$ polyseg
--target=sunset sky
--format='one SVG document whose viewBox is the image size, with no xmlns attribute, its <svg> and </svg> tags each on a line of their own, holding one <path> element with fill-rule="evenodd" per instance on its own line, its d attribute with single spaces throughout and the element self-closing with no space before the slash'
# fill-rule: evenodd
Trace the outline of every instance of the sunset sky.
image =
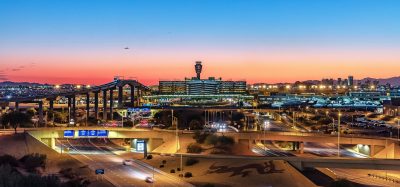
<svg viewBox="0 0 400 187">
<path fill-rule="evenodd" d="M 116 75 L 136 78 L 148 85 L 157 84 L 159 80 L 178 79 L 195 76 L 194 62 L 198 60 L 203 61 L 203 77 L 213 76 L 236 80 L 246 80 L 250 83 L 259 82 L 291 82 L 299 80 L 345 77 L 352 75 L 357 79 L 368 77 L 384 78 L 400 75 L 400 0 L 394 0 L 254 0 L 200 0 L 164 1 L 146 0 L 141 1 L 125 0 L 70 0 L 66 1 L 46 0 L 0 0 L 0 81 L 24 81 L 59 84 L 64 83 L 97 84 L 109 82 Z"/>
</svg>

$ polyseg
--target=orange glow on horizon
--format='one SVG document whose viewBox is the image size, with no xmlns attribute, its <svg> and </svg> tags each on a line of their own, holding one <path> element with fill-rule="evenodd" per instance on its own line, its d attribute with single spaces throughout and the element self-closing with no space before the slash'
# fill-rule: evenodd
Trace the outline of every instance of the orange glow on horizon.
<svg viewBox="0 0 400 187">
<path fill-rule="evenodd" d="M 47 55 L 9 55 L 1 57 L 6 63 L 3 72 L 9 81 L 24 81 L 57 84 L 67 83 L 96 85 L 106 83 L 112 80 L 114 76 L 132 77 L 147 85 L 157 84 L 159 80 L 180 80 L 186 77 L 195 77 L 194 62 L 200 59 L 203 63 L 203 70 L 202 77 L 221 77 L 225 80 L 245 80 L 249 83 L 264 82 L 270 83 L 299 81 L 306 80 L 319 80 L 326 78 L 346 77 L 351 74 L 357 79 L 368 77 L 383 78 L 398 76 L 398 69 L 400 69 L 400 54 L 390 50 L 353 52 L 347 51 L 306 51 L 284 50 L 280 52 L 275 50 L 266 52 L 256 51 L 249 52 L 245 51 L 231 52 L 223 51 L 219 52 L 213 51 L 205 51 L 206 54 L 191 51 L 181 54 L 177 54 L 178 49 L 153 55 L 145 52 L 133 55 L 114 53 L 105 53 L 99 52 L 95 55 L 91 53 L 71 55 L 67 54 Z M 36 65 L 28 66 L 26 62 L 32 62 Z M 12 71 L 19 67 L 19 70 Z"/>
</svg>

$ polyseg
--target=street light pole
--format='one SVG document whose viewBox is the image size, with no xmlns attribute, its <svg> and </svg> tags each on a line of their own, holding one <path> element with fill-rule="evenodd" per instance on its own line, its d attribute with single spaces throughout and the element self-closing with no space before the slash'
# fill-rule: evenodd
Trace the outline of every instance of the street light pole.
<svg viewBox="0 0 400 187">
<path fill-rule="evenodd" d="M 71 119 L 71 108 L 69 105 L 68 110 L 68 115 L 69 119 L 67 125 L 68 127 L 70 125 Z"/>
<path fill-rule="evenodd" d="M 340 128 L 341 118 L 341 114 L 339 110 L 338 117 L 338 157 L 340 157 Z"/>
<path fill-rule="evenodd" d="M 400 140 L 400 117 L 398 117 L 397 119 L 398 125 L 397 123 L 398 131 L 398 140 Z"/>
<path fill-rule="evenodd" d="M 293 128 L 295 128 L 295 111 L 293 111 L 293 121 L 292 119 L 293 123 Z"/>
</svg>

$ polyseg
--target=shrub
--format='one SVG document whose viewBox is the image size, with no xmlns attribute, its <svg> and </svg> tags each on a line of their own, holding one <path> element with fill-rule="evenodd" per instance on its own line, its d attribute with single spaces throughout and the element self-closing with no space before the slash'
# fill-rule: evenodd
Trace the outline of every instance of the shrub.
<svg viewBox="0 0 400 187">
<path fill-rule="evenodd" d="M 163 168 L 164 168 L 164 165 L 162 164 L 158 167 Z"/>
<path fill-rule="evenodd" d="M 218 142 L 218 136 L 213 134 L 211 134 L 207 136 L 205 140 L 205 143 L 209 145 L 216 145 Z"/>
<path fill-rule="evenodd" d="M 196 131 L 195 132 L 193 138 L 194 139 L 197 141 L 195 142 L 201 144 L 205 142 L 205 140 L 209 134 L 205 132 L 202 132 L 198 130 Z"/>
<path fill-rule="evenodd" d="M 332 183 L 328 186 L 333 187 L 354 187 L 355 185 L 353 183 L 346 179 L 341 179 L 331 182 Z"/>
<path fill-rule="evenodd" d="M 151 155 L 147 155 L 146 159 L 149 160 L 150 160 L 154 157 Z"/>
<path fill-rule="evenodd" d="M 215 187 L 215 185 L 208 183 L 202 186 L 203 187 Z"/>
<path fill-rule="evenodd" d="M 369 118 L 376 118 L 380 115 L 379 114 L 373 113 L 369 114 L 366 116 Z"/>
<path fill-rule="evenodd" d="M 218 139 L 218 144 L 223 145 L 233 145 L 235 142 L 233 138 L 228 136 L 219 136 Z"/>
<path fill-rule="evenodd" d="M 233 145 L 235 143 L 233 138 L 228 136 L 219 136 L 211 134 L 212 135 L 208 135 L 205 141 L 205 143 L 209 145 L 220 146 L 226 146 Z"/>
<path fill-rule="evenodd" d="M 20 160 L 24 165 L 24 166 L 27 170 L 31 172 L 34 171 L 35 168 L 40 167 L 45 167 L 45 163 L 47 156 L 43 154 L 35 153 L 34 154 L 30 154 L 23 156 Z"/>
<path fill-rule="evenodd" d="M 175 173 L 175 169 L 171 169 L 170 172 L 171 173 Z"/>
<path fill-rule="evenodd" d="M 177 171 L 181 171 L 181 170 L 178 166 Z"/>
<path fill-rule="evenodd" d="M 188 145 L 187 148 L 187 152 L 190 153 L 200 153 L 204 150 L 203 149 L 200 144 L 196 143 L 192 143 Z"/>
<path fill-rule="evenodd" d="M 218 149 L 214 149 L 209 153 L 214 154 L 226 154 L 224 155 L 229 154 L 231 153 L 231 150 L 227 148 L 223 149 L 217 148 Z"/>
<path fill-rule="evenodd" d="M 58 172 L 61 174 L 65 177 L 69 179 L 74 179 L 78 177 L 76 173 L 74 172 L 73 172 L 72 168 L 64 168 L 66 169 L 62 169 Z"/>
<path fill-rule="evenodd" d="M 134 125 L 135 124 L 131 121 L 124 121 L 123 126 L 126 127 L 133 127 Z"/>
<path fill-rule="evenodd" d="M 166 160 L 162 160 L 162 164 L 166 165 L 165 164 L 168 162 Z"/>
<path fill-rule="evenodd" d="M 14 167 L 18 166 L 18 162 L 16 158 L 10 155 L 7 154 L 5 155 L 0 156 L 0 165 L 8 164 L 13 167 Z"/>
<path fill-rule="evenodd" d="M 193 177 L 192 173 L 190 172 L 186 172 L 184 175 L 185 178 L 188 178 Z"/>
<path fill-rule="evenodd" d="M 199 160 L 192 158 L 190 158 L 186 160 L 185 165 L 187 166 L 191 166 L 198 163 L 199 161 Z"/>
<path fill-rule="evenodd" d="M 389 121 L 393 119 L 395 117 L 391 116 L 384 116 L 384 117 L 380 119 L 384 121 Z"/>
</svg>

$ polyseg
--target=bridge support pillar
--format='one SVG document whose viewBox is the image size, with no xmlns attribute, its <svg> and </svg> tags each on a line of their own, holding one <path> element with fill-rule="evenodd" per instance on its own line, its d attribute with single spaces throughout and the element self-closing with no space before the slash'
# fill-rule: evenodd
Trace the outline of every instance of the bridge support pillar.
<svg viewBox="0 0 400 187">
<path fill-rule="evenodd" d="M 304 153 L 304 142 L 299 142 L 299 153 L 302 154 Z"/>
<path fill-rule="evenodd" d="M 107 90 L 103 90 L 103 120 L 105 120 L 106 122 L 107 118 Z"/>
<path fill-rule="evenodd" d="M 95 119 L 98 120 L 98 100 L 99 92 L 94 92 L 94 98 L 95 100 L 94 103 L 95 101 L 94 106 Z"/>
<path fill-rule="evenodd" d="M 73 95 L 72 100 L 72 120 L 73 118 L 76 125 L 76 97 L 77 96 Z"/>
<path fill-rule="evenodd" d="M 130 101 L 132 106 L 134 107 L 135 105 L 135 97 L 134 99 L 135 95 L 135 92 L 134 94 L 135 90 L 135 86 L 130 86 L 131 93 L 130 94 Z"/>
<path fill-rule="evenodd" d="M 54 105 L 54 101 L 55 100 L 51 99 L 49 101 L 49 110 L 52 114 L 53 113 Z"/>
<path fill-rule="evenodd" d="M 67 102 L 68 105 L 69 110 L 71 107 L 71 97 L 67 97 L 68 103 Z M 69 113 L 69 115 L 70 115 L 70 114 Z"/>
<path fill-rule="evenodd" d="M 88 126 L 88 124 L 87 124 L 90 113 L 90 93 L 88 93 L 90 92 L 86 93 L 86 126 Z"/>
<path fill-rule="evenodd" d="M 297 149 L 297 142 L 292 142 L 292 151 L 296 151 Z"/>
<path fill-rule="evenodd" d="M 139 108 L 140 104 L 140 97 L 141 95 L 139 87 L 137 89 L 137 105 Z"/>
<path fill-rule="evenodd" d="M 109 98 L 110 102 L 110 106 L 109 111 L 110 109 L 109 113 L 110 111 L 110 120 L 113 120 L 113 109 L 114 105 L 113 94 L 113 89 L 110 89 L 110 100 Z"/>
<path fill-rule="evenodd" d="M 54 149 L 56 148 L 55 143 L 55 138 L 50 138 L 50 145 L 51 149 L 55 150 Z"/>
<path fill-rule="evenodd" d="M 43 102 L 41 101 L 38 102 L 39 106 L 39 111 L 38 109 L 39 117 L 39 126 L 43 125 L 44 124 L 43 115 Z"/>
<path fill-rule="evenodd" d="M 118 107 L 121 108 L 123 107 L 123 87 L 122 86 L 118 86 Z"/>
<path fill-rule="evenodd" d="M 15 111 L 19 111 L 19 102 L 15 102 L 14 109 Z"/>
</svg>

